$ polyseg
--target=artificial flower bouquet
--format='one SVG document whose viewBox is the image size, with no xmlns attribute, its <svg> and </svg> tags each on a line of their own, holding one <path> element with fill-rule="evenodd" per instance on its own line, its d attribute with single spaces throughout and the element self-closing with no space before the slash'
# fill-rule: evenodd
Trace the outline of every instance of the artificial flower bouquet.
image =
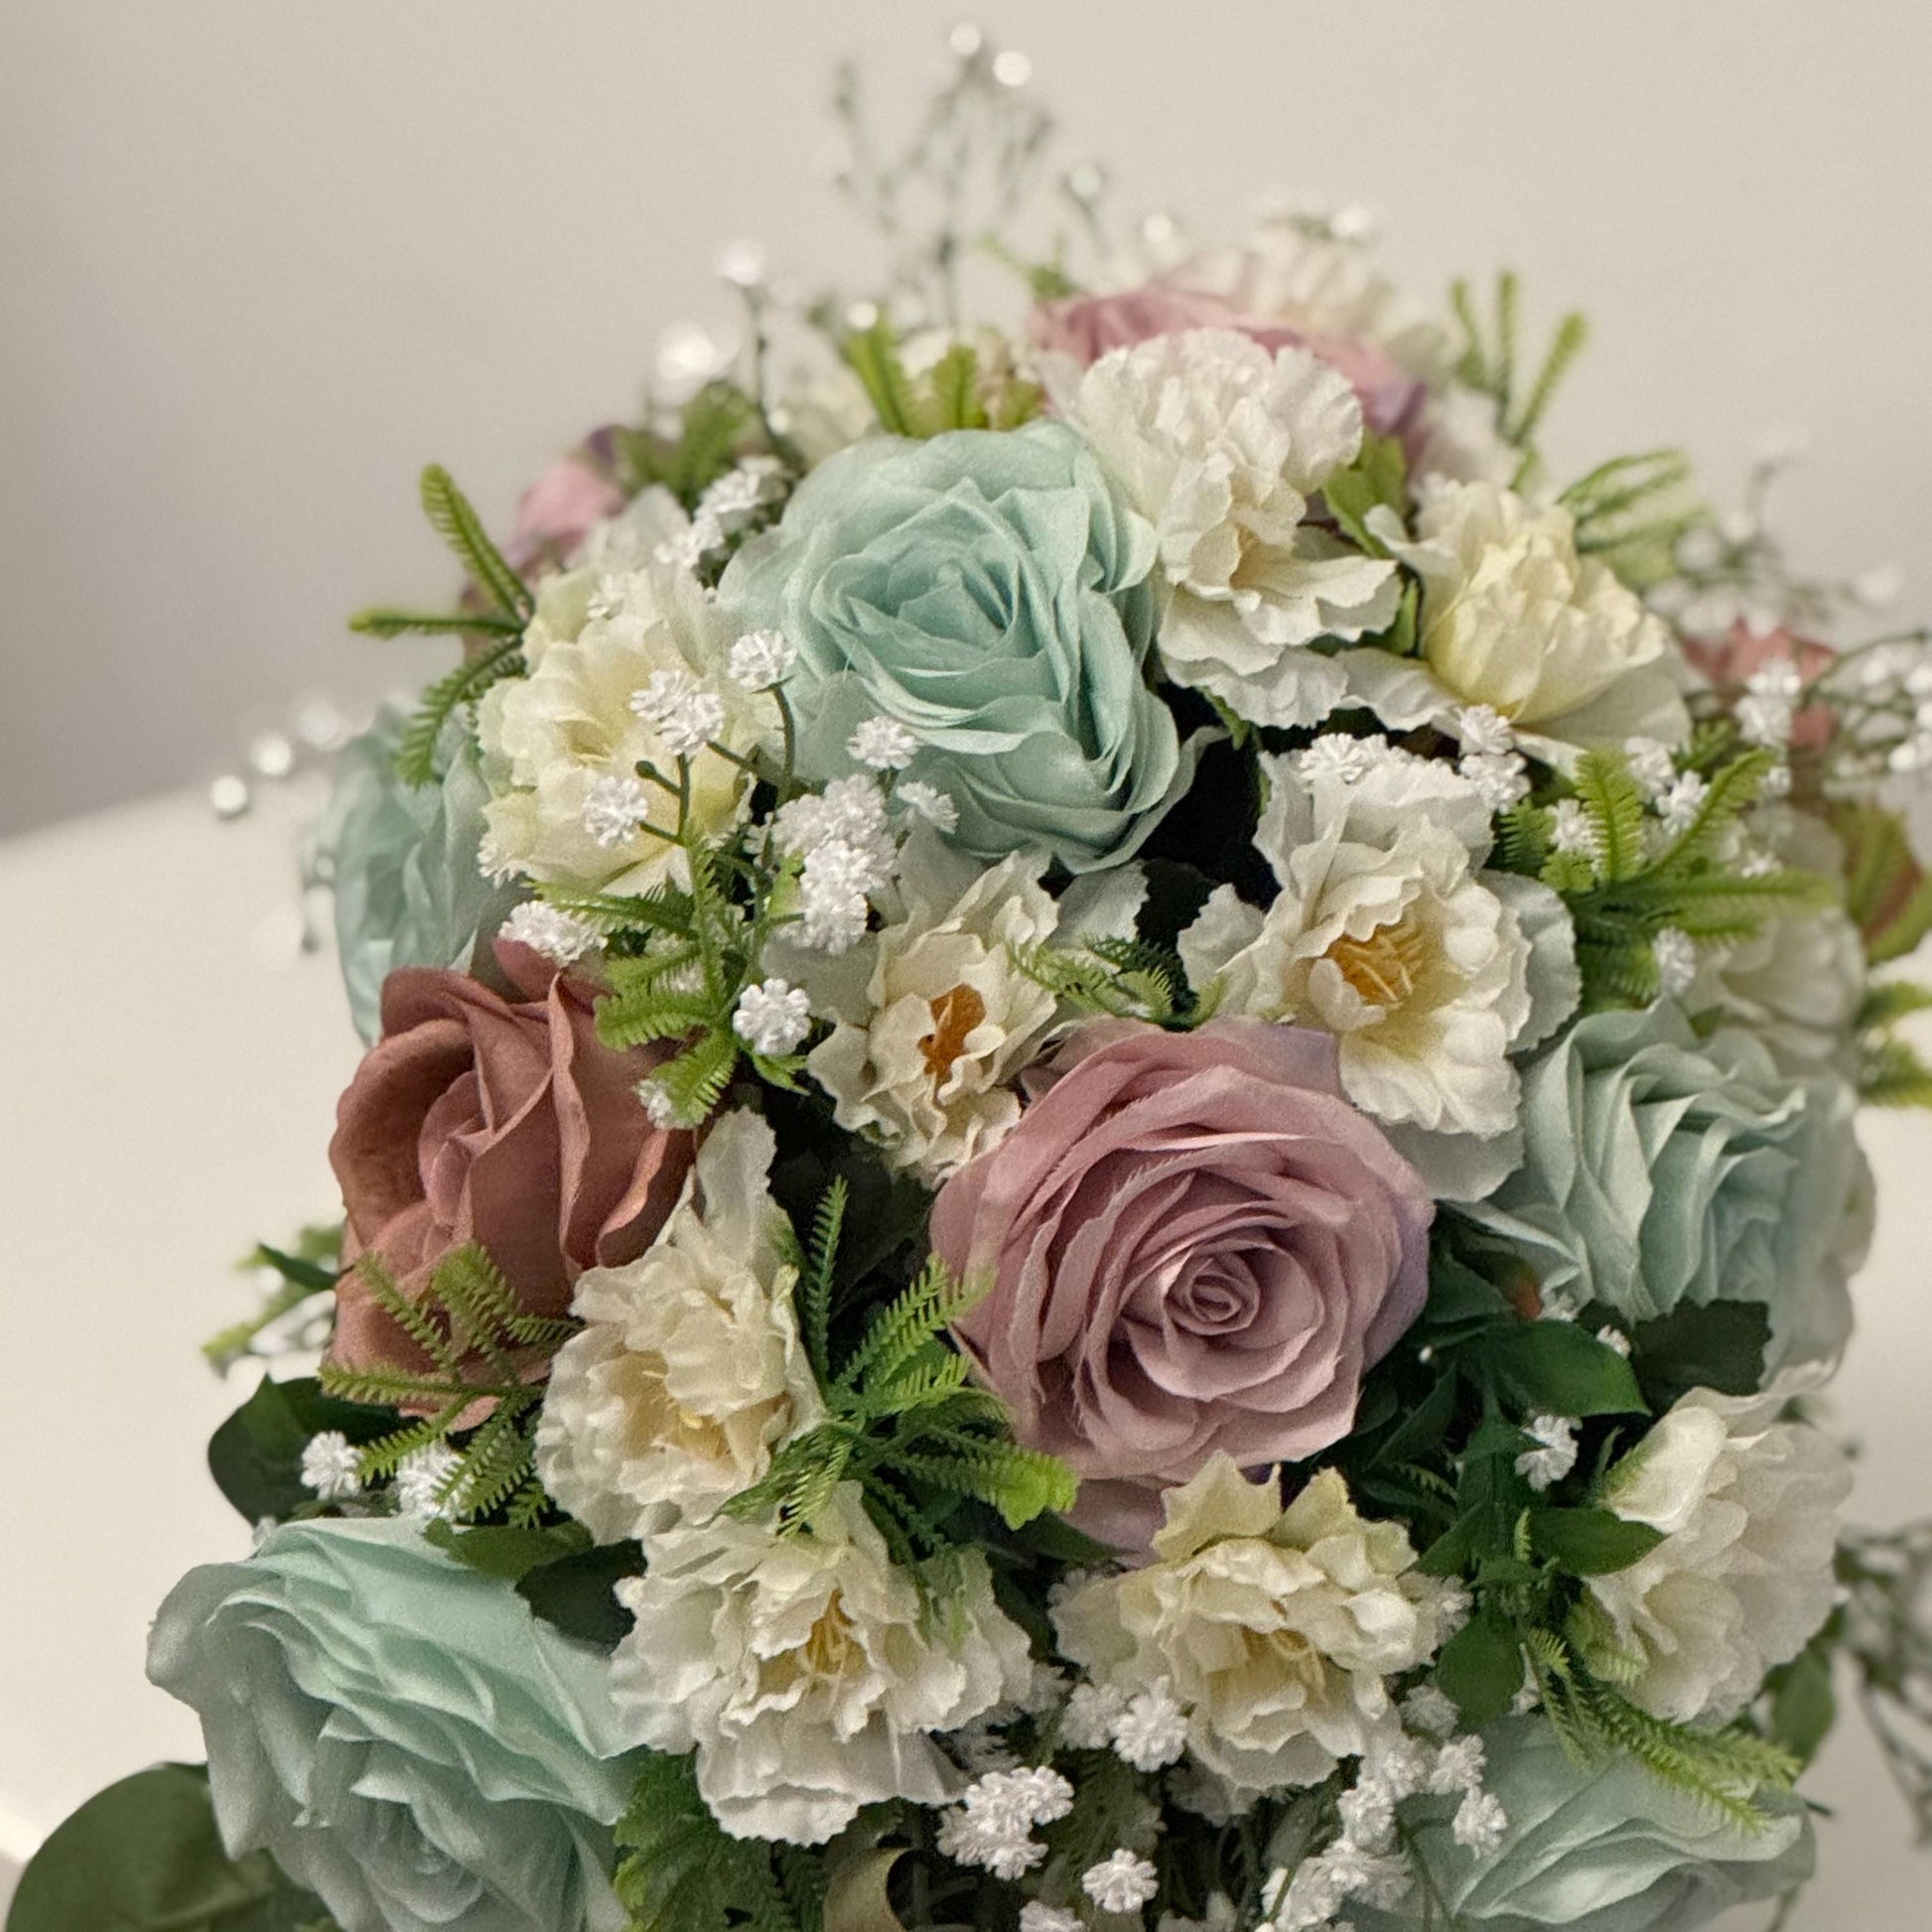
<svg viewBox="0 0 1932 1932">
<path fill-rule="evenodd" d="M 345 1219 L 258 1257 L 277 1287 L 215 1359 L 291 1351 L 214 1439 L 212 1472 L 258 1533 L 253 1555 L 185 1578 L 154 1623 L 151 1676 L 201 1714 L 208 1758 L 116 1785 L 57 1833 L 20 1889 L 15 1932 L 113 1925 L 473 1932 L 1128 1932 L 1449 1929 L 1680 1932 L 1805 1881 L 1815 1833 L 1793 1783 L 1831 1722 L 1834 1665 L 1849 1655 L 1923 1811 L 1927 1536 L 1846 1532 L 1847 1457 L 1814 1399 L 1843 1346 L 1871 1204 L 1855 1109 L 1932 1097 L 1898 1023 L 1932 997 L 1881 973 L 1932 925 L 1904 809 L 1932 744 L 1932 659 L 1919 635 L 1862 636 L 1861 588 L 1799 579 L 1750 512 L 1713 517 L 1668 452 L 1553 476 L 1537 435 L 1582 324 L 1526 364 L 1514 283 L 1438 319 L 1383 279 L 1353 217 L 1278 211 L 1241 247 L 1197 245 L 1161 220 L 1114 238 L 1097 170 L 1064 178 L 1083 251 L 1024 244 L 1045 128 L 1011 62 L 966 37 L 954 80 L 904 152 L 880 161 L 848 90 L 849 190 L 897 249 L 873 301 L 803 295 L 732 257 L 746 327 L 735 357 L 676 345 L 682 391 L 596 435 L 536 484 L 502 545 L 439 469 L 422 501 L 466 573 L 449 613 L 367 612 L 362 631 L 448 633 L 461 661 L 347 750 L 322 837 L 352 1010 L 369 1042 L 330 1147 Z M 979 189 L 1017 322 L 960 321 Z"/>
</svg>

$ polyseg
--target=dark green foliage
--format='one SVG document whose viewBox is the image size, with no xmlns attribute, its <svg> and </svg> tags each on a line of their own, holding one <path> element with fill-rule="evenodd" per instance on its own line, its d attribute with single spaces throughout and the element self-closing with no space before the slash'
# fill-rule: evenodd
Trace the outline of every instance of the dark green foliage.
<svg viewBox="0 0 1932 1932">
<path fill-rule="evenodd" d="M 628 495 L 655 484 L 669 489 L 689 511 L 695 508 L 704 491 L 755 447 L 759 415 L 756 400 L 735 382 L 717 381 L 706 385 L 683 407 L 675 435 L 624 428 L 615 432 L 621 483 Z"/>
<path fill-rule="evenodd" d="M 511 1583 L 537 1615 L 577 1639 L 611 1649 L 626 1632 L 633 1619 L 612 1593 L 618 1580 L 643 1573 L 642 1551 L 635 1542 L 594 1547 L 589 1531 L 573 1520 L 546 1526 L 487 1525 L 465 1529 L 437 1519 L 425 1526 L 426 1539 L 481 1573 Z"/>
<path fill-rule="evenodd" d="M 336 1932 L 319 1900 L 292 1885 L 263 1852 L 232 1863 L 220 1847 L 203 1766 L 164 1763 L 124 1779 L 88 1800 L 48 1838 L 21 1877 L 7 1920 L 8 1932 Z"/>
<path fill-rule="evenodd" d="M 1837 1720 L 1837 1698 L 1834 1683 L 1835 1659 L 1843 1643 L 1843 1616 L 1836 1614 L 1794 1660 L 1772 1671 L 1766 1681 L 1764 1724 L 1770 1739 L 1802 1765 L 1810 1764 Z"/>
<path fill-rule="evenodd" d="M 1524 1682 L 1525 1668 L 1520 1641 L 1512 1625 L 1502 1616 L 1487 1609 L 1474 1617 L 1445 1645 L 1436 1663 L 1436 1685 L 1455 1703 L 1466 1724 L 1476 1728 L 1504 1716 Z"/>
<path fill-rule="evenodd" d="M 1701 1387 L 1735 1396 L 1754 1394 L 1763 1384 L 1763 1363 L 1770 1336 L 1769 1311 L 1762 1304 L 1721 1301 L 1702 1306 L 1688 1304 L 1632 1329 L 1632 1368 L 1653 1411 L 1661 1414 L 1691 1389 Z"/>
<path fill-rule="evenodd" d="M 353 1444 L 371 1444 L 395 1429 L 399 1420 L 393 1409 L 334 1399 L 312 1377 L 279 1381 L 265 1375 L 247 1401 L 214 1431 L 207 1449 L 208 1468 L 221 1492 L 250 1525 L 265 1519 L 280 1521 L 317 1511 L 317 1498 L 301 1479 L 301 1456 L 313 1435 L 338 1430 Z"/>
</svg>

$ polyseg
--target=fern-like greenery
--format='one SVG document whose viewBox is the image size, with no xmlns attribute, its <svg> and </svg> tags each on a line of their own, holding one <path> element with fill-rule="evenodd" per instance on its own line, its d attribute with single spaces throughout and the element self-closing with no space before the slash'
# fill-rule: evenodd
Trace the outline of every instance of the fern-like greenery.
<svg viewBox="0 0 1932 1932">
<path fill-rule="evenodd" d="M 1208 1016 L 1198 1009 L 1177 954 L 1169 948 L 1127 938 L 1099 938 L 1086 941 L 1076 950 L 1043 944 L 1019 950 L 1015 958 L 1020 970 L 1056 998 L 1086 1013 L 1143 1020 L 1165 1027 L 1189 1026 Z"/>
<path fill-rule="evenodd" d="M 1519 362 L 1521 292 L 1518 276 L 1506 271 L 1498 277 L 1489 319 L 1479 317 L 1469 285 L 1459 280 L 1450 287 L 1451 304 L 1463 333 L 1463 348 L 1457 374 L 1465 384 L 1495 401 L 1497 429 L 1506 440 L 1528 454 L 1534 451 L 1536 434 L 1566 374 L 1588 342 L 1588 325 L 1582 313 L 1572 311 L 1561 318 L 1550 346 L 1534 373 L 1525 377 Z"/>
<path fill-rule="evenodd" d="M 1037 385 L 984 369 L 977 350 L 968 343 L 954 343 L 930 369 L 914 377 L 905 367 L 897 336 L 884 319 L 844 337 L 843 355 L 864 387 L 883 428 L 892 434 L 920 439 L 959 429 L 1015 429 L 1038 413 L 1042 397 Z"/>
<path fill-rule="evenodd" d="M 1576 519 L 1578 548 L 1583 555 L 1596 557 L 1632 588 L 1645 590 L 1677 574 L 1677 547 L 1687 532 L 1708 520 L 1708 512 L 1692 490 L 1690 462 L 1678 451 L 1662 450 L 1622 456 L 1599 466 L 1564 491 L 1560 500 Z"/>
<path fill-rule="evenodd" d="M 1001 1402 L 969 1383 L 969 1364 L 945 1338 L 947 1329 L 981 1298 L 934 1256 L 901 1294 L 876 1314 L 858 1342 L 835 1367 L 829 1354 L 832 1285 L 845 1210 L 846 1192 L 836 1181 L 820 1202 L 808 1246 L 797 1253 L 796 1299 L 802 1335 L 822 1383 L 826 1420 L 778 1449 L 764 1477 L 727 1504 L 728 1512 L 744 1520 L 772 1520 L 780 1536 L 806 1532 L 842 1482 L 856 1481 L 896 1560 L 916 1571 L 953 1547 L 941 1519 L 947 1500 L 972 1500 L 991 1507 L 1015 1530 L 1045 1512 L 1070 1508 L 1077 1490 L 1072 1475 L 1058 1459 L 1014 1443 Z"/>
<path fill-rule="evenodd" d="M 705 490 L 752 450 L 759 414 L 757 400 L 736 382 L 718 381 L 703 386 L 681 410 L 675 435 L 624 427 L 614 432 L 621 484 L 632 494 L 654 484 L 669 489 L 688 510 L 694 509 Z"/>
<path fill-rule="evenodd" d="M 478 1519 L 505 1509 L 512 1524 L 534 1524 L 549 1504 L 534 1471 L 534 1432 L 543 1390 L 526 1372 L 575 1332 L 575 1321 L 532 1316 L 520 1307 L 510 1286 L 481 1246 L 471 1243 L 445 1256 L 421 1295 L 409 1296 L 374 1254 L 363 1254 L 353 1269 L 368 1293 L 425 1359 L 420 1369 L 391 1363 L 353 1369 L 325 1361 L 318 1374 L 325 1391 L 345 1400 L 397 1409 L 419 1418 L 361 1449 L 359 1473 L 366 1484 L 390 1478 L 405 1455 L 433 1445 L 448 1443 L 458 1455 L 440 1495 L 460 1515 Z M 472 1419 L 479 1404 L 489 1410 L 480 1423 Z"/>
</svg>

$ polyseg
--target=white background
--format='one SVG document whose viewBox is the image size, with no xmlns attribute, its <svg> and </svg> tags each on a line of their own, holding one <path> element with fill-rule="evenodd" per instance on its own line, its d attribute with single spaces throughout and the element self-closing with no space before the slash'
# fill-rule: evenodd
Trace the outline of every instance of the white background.
<svg viewBox="0 0 1932 1932">
<path fill-rule="evenodd" d="M 824 146 L 823 81 L 837 53 L 862 51 L 890 116 L 925 90 L 956 8 L 917 0 L 747 0 L 677 9 L 648 0 L 0 0 L 0 833 L 206 776 L 229 761 L 245 728 L 308 688 L 365 697 L 434 661 L 344 636 L 341 617 L 361 602 L 444 597 L 450 577 L 413 507 L 416 470 L 441 459 L 498 520 L 549 452 L 631 405 L 662 327 L 728 315 L 708 276 L 719 243 L 756 235 L 779 261 L 859 278 L 868 253 L 812 166 Z M 1550 438 L 1560 466 L 1680 440 L 1730 489 L 1763 432 L 1809 427 L 1814 453 L 1784 496 L 1798 554 L 1830 567 L 1908 566 L 1907 610 L 1932 614 L 1926 314 L 1932 310 L 1932 188 L 1924 112 L 1932 12 L 1910 0 L 1360 0 L 1347 8 L 1296 0 L 1011 2 L 981 18 L 1026 51 L 1064 119 L 1067 154 L 1108 156 L 1128 199 L 1231 229 L 1253 192 L 1284 185 L 1371 203 L 1388 216 L 1391 257 L 1422 289 L 1513 264 L 1544 311 L 1580 303 L 1598 329 Z M 193 1753 L 193 1724 L 139 1681 L 146 1618 L 179 1569 L 245 1544 L 201 1471 L 202 1443 L 238 1394 L 203 1377 L 193 1344 L 236 1310 L 235 1253 L 328 1208 L 328 1112 L 354 1054 L 326 967 L 285 956 L 292 838 L 275 822 L 219 831 L 177 803 L 0 845 L 0 990 L 17 1033 L 0 1055 L 0 1288 L 10 1392 L 0 1407 L 7 1540 L 0 1576 L 0 1834 L 31 1840 L 95 1785 L 160 1753 Z M 1918 1209 L 1932 1123 L 1884 1120 L 1871 1133 L 1889 1205 L 1844 1394 L 1868 1450 L 1859 1509 L 1879 1522 L 1924 1510 L 1929 1337 Z M 1795 1926 L 1884 1932 L 1919 1922 L 1903 1818 L 1854 1727 L 1825 1768 L 1829 1875 Z"/>
</svg>

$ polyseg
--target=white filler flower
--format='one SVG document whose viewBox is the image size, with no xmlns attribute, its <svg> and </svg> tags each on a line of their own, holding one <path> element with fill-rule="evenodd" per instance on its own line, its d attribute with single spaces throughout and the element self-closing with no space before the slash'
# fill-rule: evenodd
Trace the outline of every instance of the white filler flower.
<svg viewBox="0 0 1932 1932">
<path fill-rule="evenodd" d="M 1352 551 L 1307 521 L 1311 495 L 1360 452 L 1364 426 L 1351 384 L 1306 349 L 1272 351 L 1236 332 L 1194 329 L 1103 355 L 1084 375 L 1065 404 L 1069 421 L 1085 435 L 1160 536 L 1161 571 L 1172 594 L 1158 641 L 1165 667 L 1176 682 L 1209 691 L 1253 723 L 1288 727 L 1317 724 L 1343 695 L 1346 680 L 1329 658 L 1304 648 L 1322 636 L 1355 640 L 1389 625 L 1401 592 L 1393 564 Z"/>
<path fill-rule="evenodd" d="M 798 1844 L 821 1844 L 843 1830 L 865 1805 L 900 1798 L 932 1806 L 955 1798 L 962 1779 L 932 1738 L 1025 1694 L 1032 1674 L 1027 1636 L 996 1606 L 983 1558 L 965 1557 L 961 1585 L 935 1609 L 909 1575 L 894 1566 L 854 1484 L 843 1484 L 807 1533 L 781 1539 L 766 1528 L 721 1516 L 658 1538 L 645 1576 L 621 1582 L 617 1593 L 637 1621 L 613 1658 L 612 1689 L 621 1722 L 637 1743 L 676 1754 L 695 1750 L 699 1789 L 713 1815 L 731 1833 Z"/>
</svg>

